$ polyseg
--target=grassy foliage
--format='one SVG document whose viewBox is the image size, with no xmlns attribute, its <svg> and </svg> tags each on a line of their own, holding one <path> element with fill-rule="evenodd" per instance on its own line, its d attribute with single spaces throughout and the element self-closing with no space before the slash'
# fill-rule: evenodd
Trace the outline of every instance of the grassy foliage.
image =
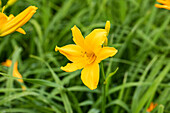
<svg viewBox="0 0 170 113">
<path fill-rule="evenodd" d="M 37 6 L 39 8 L 33 18 L 25 25 L 23 27 L 27 34 L 23 35 L 18 33 L 14 33 L 5 37 L 0 37 L 0 63 L 8 59 L 12 59 L 13 63 L 18 60 L 19 64 L 19 70 L 23 77 L 27 90 L 23 92 L 15 77 L 12 77 L 12 66 L 9 68 L 0 65 L 0 113 L 10 112 L 39 113 L 66 113 L 64 112 L 71 113 L 97 113 L 102 112 L 111 113 L 145 113 L 151 102 L 157 103 L 159 105 L 151 112 L 156 113 L 170 113 L 170 83 L 169 85 L 170 77 L 170 28 L 169 24 L 170 16 L 170 11 L 163 9 L 154 8 L 155 0 L 72 0 L 20 0 L 4 11 L 7 15 L 12 14 L 17 15 L 28 6 L 33 5 Z M 60 69 L 60 66 L 64 66 L 68 61 L 65 57 L 58 52 L 53 51 L 56 45 L 61 46 L 73 43 L 72 38 L 71 29 L 75 24 L 80 28 L 84 36 L 91 32 L 95 28 L 104 28 L 106 20 L 111 20 L 111 28 L 109 38 L 109 45 L 118 49 L 118 53 L 114 57 L 104 60 L 100 66 L 103 67 L 100 73 L 100 82 L 97 89 L 92 91 L 85 86 L 83 84 L 80 78 L 80 71 L 77 71 L 70 73 L 65 72 Z M 107 79 L 104 86 L 104 79 L 101 73 L 104 73 Z M 113 72 L 119 67 L 116 73 Z"/>
</svg>

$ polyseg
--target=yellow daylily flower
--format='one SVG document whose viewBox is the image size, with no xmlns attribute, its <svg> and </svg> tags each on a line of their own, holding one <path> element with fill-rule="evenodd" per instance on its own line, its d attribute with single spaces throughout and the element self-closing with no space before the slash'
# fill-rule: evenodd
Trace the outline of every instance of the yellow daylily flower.
<svg viewBox="0 0 170 113">
<path fill-rule="evenodd" d="M 156 4 L 155 3 L 155 7 L 160 8 L 162 8 L 170 10 L 170 0 L 158 0 L 156 1 L 160 3 L 164 5 Z"/>
<path fill-rule="evenodd" d="M 158 104 L 154 104 L 152 101 L 148 109 L 147 108 L 147 112 L 149 112 L 153 111 L 153 110 L 157 105 Z"/>
<path fill-rule="evenodd" d="M 10 6 L 14 4 L 17 0 L 8 0 L 7 5 L 8 6 Z"/>
<path fill-rule="evenodd" d="M 110 29 L 110 21 L 106 21 L 105 29 L 107 33 L 108 36 Z"/>
<path fill-rule="evenodd" d="M 24 30 L 21 28 L 20 27 L 24 25 L 27 21 L 28 22 L 33 15 L 36 11 L 38 8 L 34 6 L 30 6 L 18 15 L 15 17 L 11 14 L 9 17 L 4 14 L 2 10 L 2 12 L 0 12 L 0 36 L 5 36 L 14 32 L 17 31 L 23 34 L 26 34 Z"/>
<path fill-rule="evenodd" d="M 107 33 L 106 37 L 107 36 L 108 36 L 110 29 L 110 21 L 107 21 L 105 27 L 105 29 Z M 104 43 L 104 46 L 107 46 L 108 42 L 108 41 L 107 37 Z"/>
<path fill-rule="evenodd" d="M 2 4 L 1 0 L 0 1 L 0 8 Z"/>
<path fill-rule="evenodd" d="M 65 66 L 60 68 L 63 70 L 67 72 L 72 72 L 83 68 L 82 72 L 81 73 L 81 78 L 84 84 L 91 90 L 96 89 L 99 81 L 99 63 L 106 58 L 114 56 L 117 52 L 117 50 L 113 47 L 104 47 L 102 46 L 103 44 L 107 39 L 107 35 L 110 29 L 110 22 L 107 22 L 106 25 L 105 29 L 95 29 L 88 35 L 84 38 L 82 35 L 80 30 L 75 26 L 70 30 L 72 30 L 73 40 L 75 43 L 76 44 L 71 44 L 61 47 L 56 46 L 55 51 L 58 51 L 69 59 L 72 63 L 69 63 Z"/>
<path fill-rule="evenodd" d="M 18 62 L 15 62 L 13 69 L 13 76 L 18 78 L 22 78 L 22 75 L 19 73 L 18 68 Z M 4 66 L 9 67 L 12 65 L 12 61 L 11 60 L 7 60 L 1 64 Z M 23 79 L 17 79 L 17 81 L 23 84 L 24 83 Z M 25 90 L 26 90 L 26 87 L 23 85 L 21 85 L 22 89 Z"/>
</svg>

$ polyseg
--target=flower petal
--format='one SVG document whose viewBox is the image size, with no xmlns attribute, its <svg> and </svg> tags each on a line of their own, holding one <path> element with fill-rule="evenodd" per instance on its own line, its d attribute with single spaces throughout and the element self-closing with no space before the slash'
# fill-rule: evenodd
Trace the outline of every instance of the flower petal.
<svg viewBox="0 0 170 113">
<path fill-rule="evenodd" d="M 157 0 L 157 2 L 164 4 L 166 4 L 168 2 L 164 0 Z"/>
<path fill-rule="evenodd" d="M 22 75 L 19 73 L 17 68 L 14 68 L 13 72 L 13 76 L 18 78 L 22 78 Z M 20 81 L 18 82 L 23 83 L 23 79 L 17 79 L 17 81 Z"/>
<path fill-rule="evenodd" d="M 102 43 L 103 44 L 107 37 L 106 38 L 107 33 L 105 29 L 96 29 L 92 31 L 89 35 L 85 37 L 85 43 L 86 51 L 89 53 L 94 53 L 92 52 L 97 53 L 101 47 Z"/>
<path fill-rule="evenodd" d="M 15 18 L 13 14 L 10 14 L 8 18 L 8 21 L 13 20 L 11 19 Z"/>
<path fill-rule="evenodd" d="M 17 0 L 8 0 L 7 5 L 8 6 L 10 6 L 14 4 Z"/>
<path fill-rule="evenodd" d="M 94 63 L 86 65 L 82 71 L 81 74 L 81 78 L 83 82 L 86 86 L 92 90 L 97 88 L 97 87 L 99 80 L 99 64 L 95 62 Z"/>
<path fill-rule="evenodd" d="M 69 45 L 68 45 L 61 47 L 61 48 L 56 46 L 55 51 L 58 51 L 58 49 L 60 53 L 67 57 L 67 59 L 68 59 L 73 62 L 78 62 L 82 59 L 84 51 L 80 46 L 72 44 Z"/>
<path fill-rule="evenodd" d="M 37 8 L 38 7 L 32 6 L 29 7 L 22 12 L 10 21 L 4 25 L 6 26 L 1 29 L 2 34 L 0 34 L 0 36 L 4 36 L 9 34 L 15 31 L 22 26 L 27 22 L 28 22 L 35 12 L 36 12 Z"/>
<path fill-rule="evenodd" d="M 107 36 L 108 36 L 110 29 L 110 21 L 107 21 L 105 25 L 105 29 L 107 33 Z M 107 37 L 106 39 L 104 43 L 104 46 L 107 46 L 108 42 L 108 41 Z"/>
<path fill-rule="evenodd" d="M 22 28 L 18 28 L 16 31 L 20 33 L 25 35 L 26 33 Z"/>
<path fill-rule="evenodd" d="M 1 63 L 3 66 L 10 67 L 12 65 L 12 61 L 7 59 L 6 61 Z"/>
<path fill-rule="evenodd" d="M 22 28 L 18 28 L 16 31 L 20 33 L 25 35 L 26 33 Z M 8 21 L 10 21 L 14 18 L 15 18 L 13 14 L 10 14 L 8 18 Z"/>
<path fill-rule="evenodd" d="M 1 29 L 3 25 L 7 23 L 7 18 L 8 18 L 5 14 L 0 12 L 0 28 Z M 0 34 L 1 34 L 1 30 L 0 30 Z"/>
<path fill-rule="evenodd" d="M 160 8 L 162 8 L 170 10 L 170 6 L 165 5 L 155 4 L 155 7 Z"/>
<path fill-rule="evenodd" d="M 84 39 L 83 35 L 82 35 L 80 30 L 78 29 L 76 25 L 70 30 L 72 30 L 73 40 L 74 41 L 76 45 L 78 45 L 83 48 L 84 48 Z"/>
<path fill-rule="evenodd" d="M 97 62 L 99 63 L 103 60 L 109 57 L 112 57 L 113 56 L 118 52 L 117 49 L 116 49 L 113 47 L 104 47 L 99 50 L 101 51 L 97 53 L 99 54 L 95 55 L 97 56 L 96 61 Z"/>
<path fill-rule="evenodd" d="M 71 72 L 75 71 L 79 69 L 81 69 L 87 64 L 85 60 L 82 60 L 81 62 L 67 63 L 67 65 L 63 67 L 61 67 L 61 69 L 67 72 Z"/>
<path fill-rule="evenodd" d="M 17 82 L 24 83 L 23 78 L 22 80 L 22 75 L 19 73 L 18 68 L 18 62 L 16 62 L 14 63 L 13 72 L 13 77 L 21 78 L 16 80 L 19 81 Z M 1 64 L 8 67 L 10 67 L 12 65 L 12 61 L 7 59 L 6 61 Z M 21 86 L 24 91 L 26 88 L 22 83 Z"/>
<path fill-rule="evenodd" d="M 107 21 L 105 26 L 105 30 L 106 30 L 108 36 L 110 29 L 110 21 Z"/>
</svg>

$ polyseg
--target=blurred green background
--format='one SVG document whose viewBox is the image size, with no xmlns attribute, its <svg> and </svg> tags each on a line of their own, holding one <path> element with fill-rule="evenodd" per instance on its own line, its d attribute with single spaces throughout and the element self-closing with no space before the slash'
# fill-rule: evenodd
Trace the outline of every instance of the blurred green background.
<svg viewBox="0 0 170 113">
<path fill-rule="evenodd" d="M 170 113 L 170 22 L 170 10 L 154 8 L 155 0 L 19 0 L 12 6 L 7 8 L 4 13 L 8 15 L 11 14 L 17 15 L 26 8 L 31 5 L 37 6 L 38 10 L 30 21 L 22 27 L 27 32 L 26 36 L 16 32 L 4 37 L 0 37 L 0 62 L 3 62 L 7 59 L 11 59 L 19 62 L 19 72 L 22 74 L 27 90 L 23 92 L 19 84 L 16 80 L 16 78 L 11 77 L 12 67 L 8 68 L 0 65 L 0 112 L 5 113 L 15 112 L 32 113 L 88 113 L 145 113 L 151 102 L 157 103 L 158 105 L 151 113 Z M 55 47 L 56 45 L 60 47 L 65 45 L 74 43 L 72 40 L 71 28 L 75 25 L 77 25 L 85 36 L 91 32 L 94 28 L 104 28 L 106 20 L 110 20 L 111 24 L 110 32 L 108 38 L 108 46 L 115 47 L 119 51 L 114 57 L 106 59 L 102 62 L 106 76 L 115 71 L 118 66 L 119 68 L 117 73 L 110 77 L 105 86 L 103 85 L 104 79 L 102 76 L 102 71 L 100 71 L 100 81 L 97 89 L 92 91 L 83 84 L 80 78 L 80 70 L 70 73 L 62 71 L 59 67 L 66 65 L 69 61 L 62 55 L 58 52 L 55 52 Z M 5 4 L 6 0 L 2 0 L 3 4 Z M 105 91 L 102 87 L 106 87 Z"/>
</svg>

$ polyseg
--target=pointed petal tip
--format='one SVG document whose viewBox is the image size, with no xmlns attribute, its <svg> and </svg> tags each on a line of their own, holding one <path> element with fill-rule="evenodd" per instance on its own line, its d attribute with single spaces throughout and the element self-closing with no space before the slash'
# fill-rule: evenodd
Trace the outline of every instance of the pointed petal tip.
<svg viewBox="0 0 170 113">
<path fill-rule="evenodd" d="M 39 8 L 35 6 L 30 6 L 27 8 L 30 12 L 31 13 L 33 14 L 36 13 L 36 10 Z"/>
<path fill-rule="evenodd" d="M 75 25 L 71 28 L 72 31 L 76 28 L 78 27 Z"/>
<path fill-rule="evenodd" d="M 39 8 L 35 6 L 30 6 L 28 7 L 34 10 L 37 10 Z"/>
<path fill-rule="evenodd" d="M 170 6 L 165 5 L 155 4 L 155 7 L 159 8 L 163 8 L 169 10 L 170 10 Z"/>
<path fill-rule="evenodd" d="M 119 50 L 115 49 L 115 53 L 119 52 L 117 51 Z"/>
<path fill-rule="evenodd" d="M 59 47 L 57 45 L 55 48 L 56 53 L 59 49 Z"/>
<path fill-rule="evenodd" d="M 90 89 L 90 90 L 94 90 L 98 88 L 97 87 L 98 83 L 94 85 L 93 83 L 93 85 L 91 84 L 92 85 L 86 84 L 85 83 L 82 79 L 82 81 L 86 87 Z"/>
<path fill-rule="evenodd" d="M 106 23 L 110 24 L 110 21 L 108 20 L 107 19 Z"/>
<path fill-rule="evenodd" d="M 59 68 L 62 70 L 64 70 L 64 67 L 62 66 Z"/>
<path fill-rule="evenodd" d="M 87 87 L 91 90 L 94 90 L 98 87 L 96 86 L 92 87 Z"/>
<path fill-rule="evenodd" d="M 60 69 L 66 72 L 73 72 L 71 71 L 66 68 L 62 66 L 61 65 Z"/>
<path fill-rule="evenodd" d="M 69 72 L 68 70 L 67 70 L 62 66 L 59 68 L 64 71 Z"/>
<path fill-rule="evenodd" d="M 26 87 L 25 86 L 21 86 L 22 90 L 25 91 L 26 89 Z"/>
<path fill-rule="evenodd" d="M 105 29 L 107 33 L 108 36 L 110 29 L 110 21 L 106 21 L 105 28 Z"/>
<path fill-rule="evenodd" d="M 19 33 L 22 33 L 20 34 L 26 35 L 26 32 L 24 31 Z"/>
<path fill-rule="evenodd" d="M 110 57 L 115 56 L 118 51 L 118 50 L 114 48 L 114 52 L 113 53 Z"/>
<path fill-rule="evenodd" d="M 155 4 L 155 7 L 159 8 L 161 5 L 159 4 Z"/>
<path fill-rule="evenodd" d="M 25 35 L 26 33 L 22 28 L 18 28 L 16 31 L 20 33 Z"/>
<path fill-rule="evenodd" d="M 12 61 L 7 59 L 6 61 L 1 63 L 1 65 L 8 67 L 10 67 L 12 63 Z"/>
</svg>

